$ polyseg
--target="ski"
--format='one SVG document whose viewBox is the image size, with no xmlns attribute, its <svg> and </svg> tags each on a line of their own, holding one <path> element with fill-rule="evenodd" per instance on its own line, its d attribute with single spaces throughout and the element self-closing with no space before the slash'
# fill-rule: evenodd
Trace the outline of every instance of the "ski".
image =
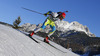
<svg viewBox="0 0 100 56">
<path fill-rule="evenodd" d="M 43 42 L 56 49 L 64 53 L 68 53 L 66 52 L 65 52 L 57 48 L 51 44 L 49 43 L 44 42 L 44 41 L 37 38 L 39 40 Z"/>
<path fill-rule="evenodd" d="M 33 38 L 29 36 L 29 38 L 30 38 L 37 43 L 41 43 L 39 42 Z"/>
<path fill-rule="evenodd" d="M 30 35 L 24 32 L 20 31 L 22 33 L 30 38 L 37 43 L 41 43 L 40 42 L 36 40 L 32 37 L 28 36 Z M 52 45 L 53 44 L 47 43 L 45 41 L 45 43 L 58 50 L 64 53 L 68 53 L 66 52 L 65 52 L 59 49 Z M 43 42 L 44 42 L 44 41 L 38 38 L 37 39 L 39 40 Z M 18 31 L 19 31 L 19 30 L 18 29 Z"/>
<path fill-rule="evenodd" d="M 37 43 L 41 43 L 39 42 L 30 36 L 28 36 L 30 35 L 25 32 L 18 30 L 16 31 L 18 31 L 29 37 L 31 39 Z"/>
</svg>

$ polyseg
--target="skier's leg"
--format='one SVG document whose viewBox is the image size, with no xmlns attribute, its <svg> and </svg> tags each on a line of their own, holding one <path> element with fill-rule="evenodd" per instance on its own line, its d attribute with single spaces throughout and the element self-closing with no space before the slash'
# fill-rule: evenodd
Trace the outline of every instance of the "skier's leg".
<svg viewBox="0 0 100 56">
<path fill-rule="evenodd" d="M 50 35 L 46 36 L 46 39 L 45 37 L 44 42 L 49 43 L 48 39 L 50 38 L 50 37 L 56 30 L 55 24 L 49 26 L 53 29 L 52 30 L 49 34 Z"/>
<path fill-rule="evenodd" d="M 36 29 L 29 35 L 32 36 L 39 31 L 43 30 L 41 29 L 43 28 L 40 28 Z"/>
<path fill-rule="evenodd" d="M 29 35 L 29 36 L 33 36 L 34 33 L 38 33 L 36 32 L 43 30 L 41 29 L 45 29 L 45 28 L 50 21 L 47 19 L 46 19 L 41 28 L 36 29 L 30 34 Z"/>
<path fill-rule="evenodd" d="M 46 27 L 50 22 L 50 20 L 48 19 L 46 19 L 41 28 L 41 29 L 45 29 Z"/>
<path fill-rule="evenodd" d="M 52 29 L 52 30 L 48 35 L 49 38 L 56 30 L 56 28 L 57 27 L 53 26 L 50 25 Z"/>
</svg>

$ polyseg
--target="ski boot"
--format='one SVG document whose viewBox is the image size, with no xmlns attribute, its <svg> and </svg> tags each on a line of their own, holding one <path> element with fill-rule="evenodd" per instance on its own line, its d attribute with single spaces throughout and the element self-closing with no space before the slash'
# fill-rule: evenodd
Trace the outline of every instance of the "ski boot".
<svg viewBox="0 0 100 56">
<path fill-rule="evenodd" d="M 29 34 L 29 37 L 32 37 L 34 34 L 34 30 L 33 32 Z"/>
<path fill-rule="evenodd" d="M 46 36 L 46 39 L 45 37 L 44 42 L 45 42 L 49 44 L 48 38 L 50 37 Z"/>
</svg>

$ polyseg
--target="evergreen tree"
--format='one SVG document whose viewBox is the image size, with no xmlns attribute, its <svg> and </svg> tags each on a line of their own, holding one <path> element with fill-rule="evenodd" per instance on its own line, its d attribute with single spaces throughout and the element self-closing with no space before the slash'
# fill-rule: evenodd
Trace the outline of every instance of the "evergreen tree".
<svg viewBox="0 0 100 56">
<path fill-rule="evenodd" d="M 19 25 L 21 22 L 21 20 L 20 15 L 13 23 L 13 28 L 17 29 L 20 28 Z"/>
</svg>

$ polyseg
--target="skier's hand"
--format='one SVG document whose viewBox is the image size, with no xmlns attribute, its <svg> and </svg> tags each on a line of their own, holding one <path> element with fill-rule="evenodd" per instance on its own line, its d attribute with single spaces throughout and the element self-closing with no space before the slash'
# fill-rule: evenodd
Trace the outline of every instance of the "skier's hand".
<svg viewBox="0 0 100 56">
<path fill-rule="evenodd" d="M 47 16 L 47 13 L 45 13 L 44 16 Z"/>
</svg>

